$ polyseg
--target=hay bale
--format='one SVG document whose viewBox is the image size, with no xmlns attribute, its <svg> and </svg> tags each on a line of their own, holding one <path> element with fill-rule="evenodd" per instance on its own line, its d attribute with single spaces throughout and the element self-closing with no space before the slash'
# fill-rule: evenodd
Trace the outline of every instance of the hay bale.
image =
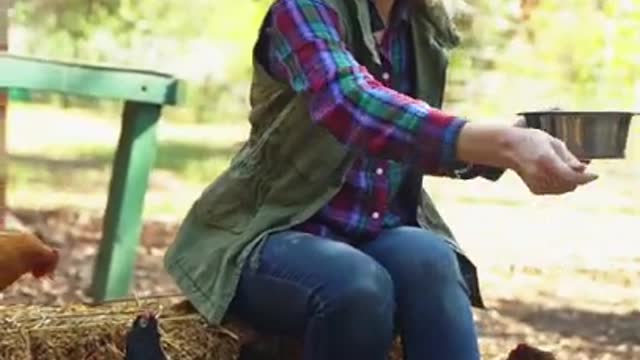
<svg viewBox="0 0 640 360">
<path fill-rule="evenodd" d="M 29 359 L 29 347 L 24 345 L 24 339 L 22 333 L 14 333 L 12 334 L 4 334 L 0 335 L 0 359 L 11 360 L 20 360 Z"/>
<path fill-rule="evenodd" d="M 60 307 L 25 306 L 19 305 L 0 307 L 0 358 L 21 360 L 60 359 L 122 359 L 124 355 L 126 334 L 136 316 L 146 309 L 159 313 L 163 349 L 171 359 L 234 359 L 239 347 L 239 337 L 229 330 L 211 327 L 195 312 L 176 305 L 184 299 L 165 297 L 140 300 L 122 301 L 98 305 L 78 304 Z"/>
<path fill-rule="evenodd" d="M 0 360 L 53 360 L 62 359 L 119 360 L 123 359 L 127 332 L 136 316 L 147 310 L 159 313 L 159 322 L 163 348 L 169 359 L 192 360 L 233 360 L 238 358 L 242 346 L 246 344 L 278 344 L 279 354 L 275 354 L 275 360 L 298 360 L 300 344 L 296 340 L 278 339 L 255 332 L 249 327 L 237 321 L 230 320 L 222 327 L 210 327 L 182 297 L 158 297 L 138 300 L 117 301 L 98 305 L 76 304 L 60 307 L 49 307 L 16 305 L 0 307 Z M 402 359 L 397 345 L 392 359 L 398 360 Z"/>
</svg>

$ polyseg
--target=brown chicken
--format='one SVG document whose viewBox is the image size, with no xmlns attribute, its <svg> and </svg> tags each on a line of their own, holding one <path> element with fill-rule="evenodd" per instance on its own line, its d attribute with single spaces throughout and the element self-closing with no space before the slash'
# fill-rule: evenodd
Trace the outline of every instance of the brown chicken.
<svg viewBox="0 0 640 360">
<path fill-rule="evenodd" d="M 3 291 L 14 283 L 25 274 L 30 272 L 35 278 L 40 278 L 47 275 L 53 278 L 53 273 L 57 266 L 59 258 L 58 251 L 47 246 L 37 237 L 31 233 L 6 230 L 0 230 L 0 291 Z"/>
<path fill-rule="evenodd" d="M 552 353 L 540 350 L 525 344 L 520 344 L 509 353 L 507 360 L 556 360 L 556 357 Z"/>
</svg>

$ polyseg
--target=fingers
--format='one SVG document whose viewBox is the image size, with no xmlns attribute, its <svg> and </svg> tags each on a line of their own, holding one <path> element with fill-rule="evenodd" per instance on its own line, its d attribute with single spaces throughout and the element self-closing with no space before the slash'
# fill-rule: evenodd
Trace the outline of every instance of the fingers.
<svg viewBox="0 0 640 360">
<path fill-rule="evenodd" d="M 565 143 L 555 138 L 551 140 L 551 144 L 554 150 L 559 157 L 571 168 L 577 171 L 583 171 L 586 169 L 586 165 L 582 162 L 570 152 Z"/>
<path fill-rule="evenodd" d="M 548 194 L 561 194 L 573 191 L 579 186 L 584 185 L 597 179 L 597 175 L 585 171 L 585 166 L 581 163 L 579 168 L 575 163 L 565 156 L 565 159 L 556 153 L 550 153 L 540 162 L 543 170 L 542 176 L 546 179 L 540 179 L 541 186 L 545 189 L 544 192 Z"/>
<path fill-rule="evenodd" d="M 570 176 L 573 171 L 567 164 L 565 160 L 555 154 L 549 154 L 548 160 L 545 163 L 546 167 L 545 175 L 550 179 L 549 182 L 553 184 L 554 188 L 562 192 L 571 191 L 575 190 L 574 184 L 568 181 L 567 177 Z"/>
<path fill-rule="evenodd" d="M 522 128 L 526 128 L 528 127 L 526 122 L 526 118 L 524 117 L 519 117 L 516 121 L 513 126 L 515 127 Z"/>
<path fill-rule="evenodd" d="M 575 182 L 579 185 L 584 185 L 594 181 L 598 179 L 599 177 L 597 174 L 585 172 L 586 173 L 577 173 L 575 177 Z"/>
<path fill-rule="evenodd" d="M 531 142 L 523 144 L 521 149 L 525 163 L 519 172 L 532 192 L 537 195 L 550 194 L 562 194 L 573 191 L 579 186 L 587 184 L 597 179 L 597 175 L 587 171 L 588 161 L 578 159 L 567 147 L 564 142 L 545 134 L 537 132 L 530 132 Z"/>
<path fill-rule="evenodd" d="M 595 174 L 586 172 L 587 166 L 590 162 L 589 160 L 584 161 L 577 158 L 570 152 L 565 143 L 557 139 L 552 139 L 552 146 L 556 152 L 556 153 L 572 171 L 570 172 L 563 170 L 563 177 L 568 181 L 581 185 L 594 181 L 599 177 Z"/>
<path fill-rule="evenodd" d="M 588 183 L 597 179 L 597 175 L 592 173 L 586 172 L 586 166 L 582 164 L 578 165 L 574 163 L 570 164 L 564 161 L 557 161 L 552 164 L 553 166 L 552 174 L 556 176 L 562 182 L 568 185 L 583 185 Z"/>
</svg>

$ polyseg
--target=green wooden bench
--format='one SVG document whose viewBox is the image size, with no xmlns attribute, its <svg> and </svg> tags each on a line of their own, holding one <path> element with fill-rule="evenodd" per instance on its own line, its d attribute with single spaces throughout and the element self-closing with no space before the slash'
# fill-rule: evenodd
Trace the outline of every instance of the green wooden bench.
<svg viewBox="0 0 640 360">
<path fill-rule="evenodd" d="M 97 301 L 126 297 L 132 280 L 141 229 L 141 219 L 145 194 L 147 189 L 149 177 L 157 152 L 156 129 L 163 105 L 179 105 L 182 93 L 182 83 L 171 75 L 153 72 L 43 60 L 16 56 L 8 54 L 0 54 L 0 89 L 24 89 L 32 91 L 49 92 L 124 101 L 120 137 L 115 153 L 103 226 L 103 233 L 93 275 L 91 295 Z"/>
</svg>

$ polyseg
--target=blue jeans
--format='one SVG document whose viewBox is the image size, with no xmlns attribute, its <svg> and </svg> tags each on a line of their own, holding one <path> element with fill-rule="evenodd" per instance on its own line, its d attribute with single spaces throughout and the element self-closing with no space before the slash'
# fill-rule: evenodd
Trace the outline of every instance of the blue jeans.
<svg viewBox="0 0 640 360">
<path fill-rule="evenodd" d="M 418 228 L 401 227 L 384 231 L 378 238 L 357 248 L 340 242 L 291 231 L 274 234 L 266 240 L 260 254 L 261 264 L 257 270 L 245 267 L 231 309 L 232 313 L 261 330 L 283 335 L 304 337 L 304 360 L 385 360 L 397 330 L 403 341 L 405 357 L 409 360 L 476 360 L 480 358 L 471 307 L 454 251 L 434 234 Z"/>
</svg>

